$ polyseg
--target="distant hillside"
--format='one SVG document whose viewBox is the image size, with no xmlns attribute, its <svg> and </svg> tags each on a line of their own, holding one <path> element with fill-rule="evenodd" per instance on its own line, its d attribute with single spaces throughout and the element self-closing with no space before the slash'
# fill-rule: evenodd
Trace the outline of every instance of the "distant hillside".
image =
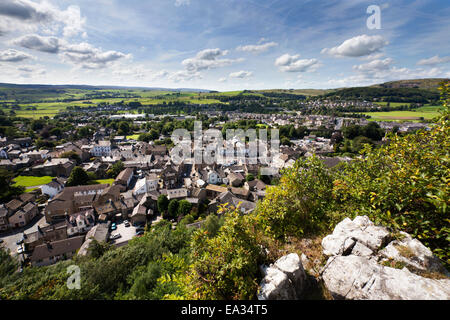
<svg viewBox="0 0 450 320">
<path fill-rule="evenodd" d="M 430 78 L 426 79 L 403 80 L 387 82 L 382 84 L 373 85 L 372 87 L 385 88 L 411 88 L 424 89 L 429 90 L 438 91 L 439 84 L 443 81 L 449 81 L 450 79 L 446 78 Z"/>
<path fill-rule="evenodd" d="M 413 88 L 395 88 L 373 87 L 357 87 L 355 88 L 347 88 L 323 95 L 324 98 L 331 99 L 358 100 L 386 102 L 411 103 L 420 103 L 425 104 L 429 103 L 433 104 L 437 104 L 440 98 L 439 93 L 432 90 Z"/>
<path fill-rule="evenodd" d="M 291 94 L 296 95 L 313 96 L 317 96 L 336 91 L 335 89 L 271 89 L 269 90 L 252 90 L 252 92 L 261 93 L 274 93 Z"/>
<path fill-rule="evenodd" d="M 25 89 L 36 89 L 59 90 L 67 90 L 71 89 L 84 90 L 148 90 L 152 91 L 187 92 L 210 92 L 211 90 L 202 89 L 180 88 L 170 88 L 148 87 L 138 87 L 116 86 L 101 86 L 79 85 L 53 85 L 31 84 L 18 84 L 4 83 L 0 83 L 0 88 Z"/>
</svg>

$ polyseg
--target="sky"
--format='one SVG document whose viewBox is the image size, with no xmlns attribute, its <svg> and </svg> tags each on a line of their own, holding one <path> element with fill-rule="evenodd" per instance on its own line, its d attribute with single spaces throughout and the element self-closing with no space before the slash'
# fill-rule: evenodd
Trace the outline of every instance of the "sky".
<svg viewBox="0 0 450 320">
<path fill-rule="evenodd" d="M 221 91 L 263 89 L 299 89 L 314 88 L 321 89 L 368 85 L 403 79 L 450 77 L 450 0 L 345 1 L 297 0 L 28 0 L 0 0 L 0 82 L 28 84 L 73 84 L 205 89 Z"/>
</svg>

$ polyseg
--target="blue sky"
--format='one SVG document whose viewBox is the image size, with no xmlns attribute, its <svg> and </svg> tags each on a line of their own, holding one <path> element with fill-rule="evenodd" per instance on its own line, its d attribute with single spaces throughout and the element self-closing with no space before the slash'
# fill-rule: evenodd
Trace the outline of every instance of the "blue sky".
<svg viewBox="0 0 450 320">
<path fill-rule="evenodd" d="M 330 88 L 368 85 L 392 80 L 450 76 L 450 2 L 446 0 L 437 1 L 390 1 L 248 0 L 96 0 L 0 0 L 0 82 L 21 83 L 113 85 L 228 90 L 280 88 Z M 370 15 L 366 11 L 371 4 L 381 9 L 381 29 L 368 29 L 366 22 Z"/>
</svg>

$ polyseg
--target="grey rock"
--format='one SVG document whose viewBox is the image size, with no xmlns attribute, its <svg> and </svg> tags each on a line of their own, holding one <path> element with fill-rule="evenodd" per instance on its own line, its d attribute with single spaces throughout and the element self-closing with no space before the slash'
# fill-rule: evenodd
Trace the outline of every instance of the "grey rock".
<svg viewBox="0 0 450 320">
<path fill-rule="evenodd" d="M 443 266 L 439 259 L 426 247 L 418 240 L 412 238 L 408 233 L 400 232 L 403 237 L 401 240 L 395 240 L 388 244 L 384 249 L 380 251 L 380 256 L 384 258 L 391 259 L 395 261 L 403 262 L 406 265 L 420 270 L 443 273 L 448 275 L 447 271 Z"/>
<path fill-rule="evenodd" d="M 278 269 L 273 267 L 266 268 L 266 274 L 260 285 L 260 290 L 258 294 L 258 300 L 293 300 L 297 299 L 297 296 L 294 287 L 289 279 L 287 275 Z"/>
<path fill-rule="evenodd" d="M 352 255 L 347 256 L 337 256 L 329 258 L 328 262 L 322 275 L 322 278 L 327 288 L 335 299 L 380 300 L 450 300 L 450 279 L 439 280 L 424 278 L 414 274 L 405 268 L 401 270 L 387 267 L 379 265 L 374 259 Z"/>
<path fill-rule="evenodd" d="M 258 295 L 258 300 L 294 300 L 298 299 L 302 296 L 306 283 L 306 274 L 301 261 L 298 255 L 294 253 L 284 256 L 279 259 L 272 265 L 268 267 L 264 266 L 260 266 L 264 276 L 263 280 L 261 281 L 260 288 Z"/>
<path fill-rule="evenodd" d="M 306 274 L 301 261 L 298 255 L 294 253 L 290 254 L 282 257 L 275 262 L 274 267 L 275 267 L 287 275 L 292 284 L 296 291 L 297 297 L 301 297 L 305 286 Z"/>
<path fill-rule="evenodd" d="M 367 257 L 373 256 L 374 254 L 374 252 L 363 244 L 362 244 L 359 242 L 357 242 L 353 248 L 351 252 L 352 255 Z"/>
<path fill-rule="evenodd" d="M 379 226 L 375 226 L 369 219 L 367 216 L 358 216 L 353 221 L 348 218 L 345 219 L 336 226 L 332 234 L 325 237 L 322 241 L 323 252 L 326 256 L 345 255 L 350 254 L 357 242 L 369 248 L 370 250 L 375 251 L 384 245 L 389 239 L 390 234 L 387 229 Z"/>
</svg>

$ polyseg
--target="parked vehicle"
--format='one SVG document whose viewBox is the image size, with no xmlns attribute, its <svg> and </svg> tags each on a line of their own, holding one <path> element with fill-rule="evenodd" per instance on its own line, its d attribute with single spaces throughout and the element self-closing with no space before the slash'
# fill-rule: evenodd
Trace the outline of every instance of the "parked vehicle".
<svg viewBox="0 0 450 320">
<path fill-rule="evenodd" d="M 112 223 L 111 227 L 111 231 L 112 229 L 113 231 L 117 229 L 117 227 L 116 223 Z"/>
<path fill-rule="evenodd" d="M 121 234 L 119 233 L 115 234 L 110 236 L 110 240 L 115 240 L 121 238 Z"/>
<path fill-rule="evenodd" d="M 139 230 L 136 234 L 136 236 L 141 236 L 146 232 L 142 230 L 140 232 Z"/>
<path fill-rule="evenodd" d="M 17 249 L 17 253 L 20 254 L 24 253 L 25 252 L 23 246 L 19 246 Z"/>
<path fill-rule="evenodd" d="M 124 223 L 125 227 L 130 227 L 131 225 L 128 220 L 125 220 Z"/>
</svg>

